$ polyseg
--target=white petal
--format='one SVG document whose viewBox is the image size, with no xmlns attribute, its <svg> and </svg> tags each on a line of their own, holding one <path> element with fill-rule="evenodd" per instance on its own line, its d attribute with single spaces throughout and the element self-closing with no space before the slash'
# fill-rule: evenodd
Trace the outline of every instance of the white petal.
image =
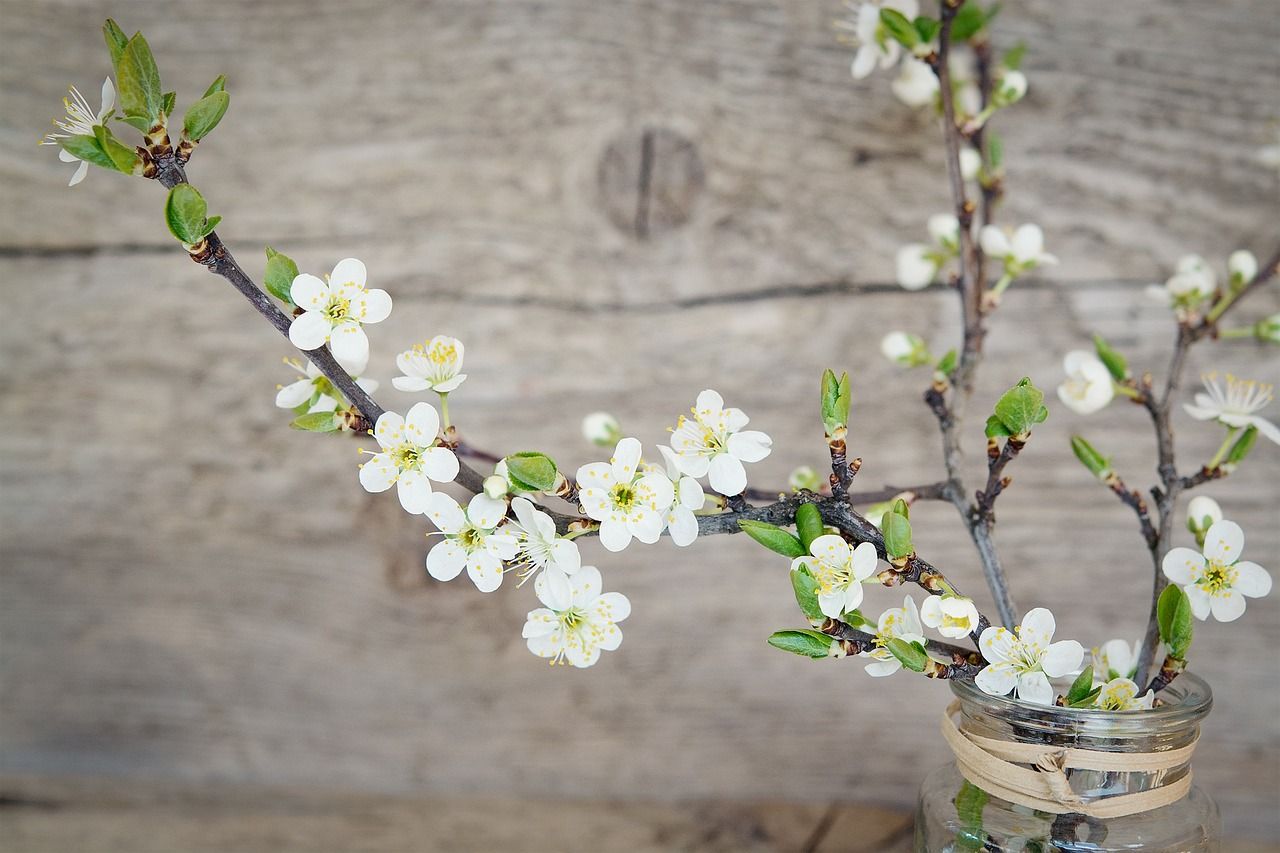
<svg viewBox="0 0 1280 853">
<path fill-rule="evenodd" d="M 585 645 L 579 640 L 567 644 L 565 658 L 570 664 L 578 668 L 586 668 L 592 666 L 598 661 L 601 652 L 599 645 Z"/>
<path fill-rule="evenodd" d="M 275 399 L 275 403 L 279 408 L 292 409 L 310 400 L 315 391 L 314 383 L 308 379 L 302 379 L 284 386 L 279 390 Z"/>
<path fill-rule="evenodd" d="M 866 665 L 864 669 L 867 674 L 872 677 L 881 677 L 890 676 L 901 670 L 901 663 L 895 658 L 891 657 L 886 660 L 874 660 Z"/>
<path fill-rule="evenodd" d="M 411 470 L 402 472 L 397 481 L 398 496 L 402 506 L 406 511 L 412 514 L 421 514 L 428 510 L 430 497 L 432 493 L 431 483 L 427 476 L 419 471 Z"/>
<path fill-rule="evenodd" d="M 366 490 L 373 493 L 381 492 L 389 489 L 396 480 L 398 472 L 392 462 L 389 454 L 380 453 L 373 456 L 359 468 L 359 481 Z"/>
<path fill-rule="evenodd" d="M 683 506 L 677 506 L 667 514 L 667 527 L 672 541 L 676 546 L 683 547 L 690 545 L 697 537 L 699 530 L 697 519 L 693 512 Z"/>
<path fill-rule="evenodd" d="M 1023 673 L 1017 678 L 1017 696 L 1024 701 L 1041 705 L 1052 705 L 1054 701 L 1054 691 L 1045 673 L 1036 671 Z"/>
<path fill-rule="evenodd" d="M 989 694 L 999 696 L 1007 695 L 1016 685 L 1018 680 L 1016 671 L 1011 663 L 1000 661 L 991 664 L 983 668 L 975 677 L 975 683 L 980 689 Z"/>
<path fill-rule="evenodd" d="M 1247 425 L 1252 426 L 1257 428 L 1260 434 L 1275 443 L 1280 444 L 1280 427 L 1273 423 L 1257 415 L 1245 418 Z"/>
<path fill-rule="evenodd" d="M 572 608 L 572 589 L 568 576 L 554 568 L 546 568 L 535 578 L 535 593 L 544 605 L 556 611 L 564 611 Z"/>
<path fill-rule="evenodd" d="M 1046 675 L 1052 678 L 1060 677 L 1077 672 L 1081 668 L 1084 656 L 1084 650 L 1081 644 L 1074 640 L 1065 640 L 1050 644 L 1041 659 L 1041 667 Z"/>
<path fill-rule="evenodd" d="M 869 578 L 875 571 L 878 564 L 878 557 L 875 547 L 869 542 L 862 542 L 852 550 L 851 562 L 853 576 L 860 581 Z"/>
<path fill-rule="evenodd" d="M 642 542 L 648 544 L 656 543 L 660 537 L 665 525 L 666 520 L 664 512 L 650 508 L 643 508 L 635 511 L 627 522 L 628 528 L 633 535 Z"/>
<path fill-rule="evenodd" d="M 112 79 L 107 76 L 102 84 L 101 91 L 100 109 L 97 115 L 99 122 L 114 108 L 116 96 L 116 91 Z"/>
<path fill-rule="evenodd" d="M 467 517 L 474 526 L 485 529 L 494 529 L 505 516 L 507 511 L 507 505 L 505 500 L 493 499 L 480 492 L 471 498 L 467 510 Z"/>
<path fill-rule="evenodd" d="M 603 636 L 599 639 L 599 649 L 602 651 L 609 651 L 616 650 L 621 644 L 623 637 L 622 631 L 615 624 L 611 624 L 606 627 L 601 628 Z"/>
<path fill-rule="evenodd" d="M 979 242 L 984 254 L 993 257 L 1002 258 L 1011 254 L 1012 250 L 1008 236 L 998 226 L 988 225 L 980 229 Z"/>
<path fill-rule="evenodd" d="M 846 599 L 844 590 L 837 590 L 829 593 L 821 593 L 817 596 L 820 609 L 824 615 L 837 620 L 844 613 Z"/>
<path fill-rule="evenodd" d="M 89 166 L 88 161 L 80 161 L 79 165 L 68 182 L 68 186 L 74 186 L 83 181 L 87 174 Z"/>
<path fill-rule="evenodd" d="M 580 467 L 575 475 L 581 490 L 586 489 L 592 489 L 602 492 L 608 492 L 615 484 L 612 468 L 608 463 L 597 462 L 586 464 Z"/>
<path fill-rule="evenodd" d="M 1226 589 L 1216 595 L 1210 595 L 1210 606 L 1211 612 L 1215 619 L 1221 622 L 1228 622 L 1233 621 L 1242 616 L 1246 608 L 1245 598 L 1235 589 Z"/>
<path fill-rule="evenodd" d="M 59 160 L 65 163 L 79 162 L 83 162 L 65 149 L 60 148 L 58 154 Z"/>
<path fill-rule="evenodd" d="M 464 382 L 468 375 L 460 373 L 451 378 L 435 384 L 434 390 L 440 393 L 447 393 L 453 391 Z"/>
<path fill-rule="evenodd" d="M 384 412 L 377 420 L 374 431 L 376 439 L 382 448 L 388 449 L 402 443 L 404 436 L 404 419 L 396 412 Z"/>
<path fill-rule="evenodd" d="M 355 318 L 363 323 L 376 324 L 386 319 L 392 311 L 392 299 L 386 291 L 381 289 L 372 289 L 365 292 L 362 299 L 353 301 L 353 307 L 357 313 Z"/>
<path fill-rule="evenodd" d="M 467 559 L 467 565 L 468 575 L 480 592 L 488 593 L 497 590 L 501 585 L 503 577 L 502 562 L 498 557 L 486 551 L 481 550 L 472 552 Z"/>
<path fill-rule="evenodd" d="M 424 513 L 441 532 L 452 534 L 459 533 L 466 525 L 468 519 L 457 501 L 448 494 L 433 491 L 428 499 Z"/>
<path fill-rule="evenodd" d="M 741 461 L 729 453 L 720 453 L 711 460 L 708 470 L 710 484 L 713 489 L 727 496 L 733 496 L 741 494 L 746 489 L 747 481 L 746 473 Z"/>
<path fill-rule="evenodd" d="M 364 288 L 367 278 L 366 266 L 359 259 L 347 258 L 338 262 L 333 269 L 330 278 L 330 286 L 335 289 L 349 285 L 354 285 L 360 288 Z"/>
<path fill-rule="evenodd" d="M 731 434 L 728 438 L 727 447 L 730 454 L 745 462 L 753 463 L 762 460 L 770 454 L 772 442 L 771 438 L 763 432 L 755 430 L 749 430 Z"/>
<path fill-rule="evenodd" d="M 318 311 L 324 308 L 330 296 L 329 287 L 322 279 L 310 274 L 303 273 L 296 276 L 292 282 L 290 289 L 290 300 L 296 305 L 307 311 Z"/>
<path fill-rule="evenodd" d="M 1051 612 L 1045 608 L 1034 608 L 1025 614 L 1019 627 L 1018 636 L 1021 641 L 1035 644 L 1043 648 L 1048 646 L 1056 630 L 1055 620 Z"/>
<path fill-rule="evenodd" d="M 1200 553 L 1185 547 L 1176 547 L 1167 552 L 1162 561 L 1162 570 L 1168 579 L 1177 584 L 1184 586 L 1193 582 L 1203 570 L 1206 564 L 1204 558 Z"/>
<path fill-rule="evenodd" d="M 405 417 L 405 429 L 407 439 L 416 446 L 422 447 L 431 445 L 437 438 L 440 425 L 439 415 L 431 404 L 424 402 L 419 402 L 410 408 Z"/>
<path fill-rule="evenodd" d="M 838 566 L 842 566 L 851 560 L 851 549 L 841 536 L 834 534 L 825 534 L 815 538 L 810 544 L 810 553 L 814 556 Z"/>
<path fill-rule="evenodd" d="M 1270 575 L 1262 566 L 1250 561 L 1242 561 L 1235 564 L 1234 568 L 1238 575 L 1233 585 L 1235 589 L 1246 596 L 1255 598 L 1266 596 L 1270 592 L 1272 585 L 1272 579 Z"/>
<path fill-rule="evenodd" d="M 532 653 L 543 658 L 553 658 L 561 652 L 564 643 L 563 632 L 559 628 L 558 619 L 551 633 L 543 635 L 535 635 L 527 638 L 527 646 Z"/>
<path fill-rule="evenodd" d="M 940 598 L 939 596 L 930 595 L 924 601 L 919 610 L 920 617 L 924 625 L 933 628 L 937 628 L 942 622 L 944 616 Z"/>
<path fill-rule="evenodd" d="M 1002 627 L 992 626 L 985 629 L 979 637 L 979 648 L 984 658 L 992 664 L 1008 662 L 1012 659 L 1016 640 L 1012 632 Z"/>
<path fill-rule="evenodd" d="M 626 548 L 632 538 L 632 534 L 626 522 L 614 520 L 603 520 L 600 527 L 599 536 L 602 545 L 611 552 L 619 552 Z"/>
<path fill-rule="evenodd" d="M 662 512 L 673 503 L 675 496 L 674 486 L 668 477 L 656 469 L 637 480 L 637 489 L 646 494 L 652 509 Z"/>
<path fill-rule="evenodd" d="M 327 317 L 316 311 L 307 311 L 293 319 L 289 329 L 289 337 L 292 344 L 304 351 L 314 350 L 323 346 L 328 339 L 332 328 Z"/>
<path fill-rule="evenodd" d="M 878 51 L 872 44 L 863 44 L 858 48 L 851 66 L 852 76 L 856 79 L 864 79 L 874 71 L 879 57 Z"/>
<path fill-rule="evenodd" d="M 345 321 L 332 329 L 329 336 L 331 350 L 335 358 L 344 363 L 367 363 L 369 356 L 369 342 L 366 334 L 358 323 L 351 321 Z"/>
<path fill-rule="evenodd" d="M 699 393 L 695 403 L 696 415 L 701 418 L 706 417 L 715 418 L 724 408 L 723 397 L 713 389 L 706 389 Z"/>
<path fill-rule="evenodd" d="M 630 483 L 634 475 L 640 460 L 642 451 L 641 444 L 637 439 L 630 437 L 619 440 L 610 463 L 613 478 L 618 483 Z"/>
<path fill-rule="evenodd" d="M 688 510 L 695 511 L 702 509 L 705 505 L 706 498 L 700 483 L 692 477 L 679 477 L 677 492 L 680 505 Z"/>
<path fill-rule="evenodd" d="M 420 465 L 421 470 L 427 477 L 438 482 L 453 482 L 461 468 L 455 454 L 447 448 L 441 447 L 433 447 L 422 452 Z"/>
<path fill-rule="evenodd" d="M 416 377 L 410 377 L 403 376 L 392 378 L 392 385 L 398 390 L 406 392 L 419 392 L 431 390 L 432 386 L 429 381 Z"/>
<path fill-rule="evenodd" d="M 454 540 L 444 539 L 436 544 L 428 553 L 426 559 L 426 567 L 430 576 L 440 581 L 449 581 L 455 578 L 465 566 L 467 561 L 467 554 L 464 548 Z"/>
<path fill-rule="evenodd" d="M 1012 249 L 1016 258 L 1023 261 L 1036 259 L 1042 254 L 1044 242 L 1042 231 L 1039 226 L 1032 224 L 1024 224 L 1015 231 L 1012 242 Z"/>
<path fill-rule="evenodd" d="M 1211 608 L 1211 600 L 1209 595 L 1201 586 L 1192 584 L 1184 587 L 1192 612 L 1193 616 L 1202 621 L 1206 620 L 1210 614 Z"/>
<path fill-rule="evenodd" d="M 843 613 L 859 608 L 861 606 L 864 596 L 864 591 L 863 586 L 859 583 L 851 583 L 844 591 Z"/>
<path fill-rule="evenodd" d="M 538 608 L 527 613 L 527 620 L 522 631 L 522 637 L 526 639 L 534 637 L 544 637 L 552 633 L 558 625 L 558 621 L 553 611 L 546 608 Z"/>
<path fill-rule="evenodd" d="M 1232 521 L 1224 520 L 1215 523 L 1210 527 L 1205 537 L 1204 546 L 1204 556 L 1206 560 L 1215 561 L 1230 565 L 1238 560 L 1241 556 L 1244 543 L 1244 537 L 1243 532 L 1239 525 Z"/>
<path fill-rule="evenodd" d="M 551 555 L 550 559 L 556 568 L 569 575 L 574 575 L 581 568 L 581 554 L 575 541 L 559 538 L 551 542 L 550 547 Z"/>
<path fill-rule="evenodd" d="M 602 578 L 598 569 L 593 566 L 583 566 L 578 573 L 569 578 L 571 589 L 572 604 L 576 607 L 588 608 L 595 599 L 600 596 L 602 588 Z"/>
</svg>

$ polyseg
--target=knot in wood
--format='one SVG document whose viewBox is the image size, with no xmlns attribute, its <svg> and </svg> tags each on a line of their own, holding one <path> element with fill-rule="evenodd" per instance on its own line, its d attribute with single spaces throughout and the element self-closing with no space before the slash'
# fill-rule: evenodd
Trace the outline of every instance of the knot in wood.
<svg viewBox="0 0 1280 853">
<path fill-rule="evenodd" d="M 597 173 L 599 201 L 610 222 L 621 231 L 641 241 L 673 231 L 687 223 L 705 184 L 705 170 L 696 146 L 691 140 L 671 129 L 658 127 L 626 130 L 606 146 L 599 163 Z"/>
</svg>

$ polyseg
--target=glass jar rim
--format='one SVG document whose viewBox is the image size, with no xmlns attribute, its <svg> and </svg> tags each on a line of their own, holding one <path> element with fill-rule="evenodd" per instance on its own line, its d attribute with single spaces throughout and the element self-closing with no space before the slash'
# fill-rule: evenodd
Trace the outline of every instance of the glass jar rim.
<svg viewBox="0 0 1280 853">
<path fill-rule="evenodd" d="M 1211 687 L 1203 679 L 1191 673 L 1183 673 L 1159 694 L 1164 703 L 1148 710 L 1118 711 L 1039 705 L 1007 696 L 995 696 L 984 692 L 970 679 L 956 679 L 951 682 L 952 691 L 963 704 L 977 705 L 987 713 L 1015 718 L 1043 720 L 1048 712 L 1056 722 L 1086 731 L 1095 729 L 1112 737 L 1126 733 L 1137 735 L 1149 734 L 1155 729 L 1178 728 L 1199 722 L 1210 712 L 1213 703 Z"/>
</svg>

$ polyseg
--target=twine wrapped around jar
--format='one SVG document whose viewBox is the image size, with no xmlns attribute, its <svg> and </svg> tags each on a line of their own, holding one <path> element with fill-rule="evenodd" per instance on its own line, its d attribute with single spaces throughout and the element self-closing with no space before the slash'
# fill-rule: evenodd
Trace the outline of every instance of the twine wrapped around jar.
<svg viewBox="0 0 1280 853">
<path fill-rule="evenodd" d="M 1174 803 L 1184 797 L 1191 788 L 1190 767 L 1174 781 L 1145 790 L 1085 801 L 1070 788 L 1067 769 L 1083 769 L 1101 771 L 1156 773 L 1159 780 L 1163 772 L 1186 764 L 1194 751 L 1198 737 L 1186 746 L 1157 752 L 1109 752 L 1034 744 L 981 736 L 956 725 L 953 718 L 961 706 L 958 701 L 952 703 L 943 715 L 942 732 L 965 779 L 988 793 L 1013 803 L 1053 814 L 1076 813 L 1102 819 L 1113 818 L 1148 811 Z"/>
</svg>

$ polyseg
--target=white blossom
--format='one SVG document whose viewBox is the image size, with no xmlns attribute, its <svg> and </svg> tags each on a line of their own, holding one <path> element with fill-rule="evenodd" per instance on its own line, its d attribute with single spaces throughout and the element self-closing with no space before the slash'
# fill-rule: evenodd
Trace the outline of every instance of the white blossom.
<svg viewBox="0 0 1280 853">
<path fill-rule="evenodd" d="M 641 468 L 642 446 L 637 439 L 628 437 L 619 441 L 609 463 L 590 463 L 578 469 L 579 499 L 588 516 L 601 522 L 599 533 L 601 543 L 610 552 L 622 551 L 635 537 L 648 545 L 657 541 L 666 525 L 666 515 L 675 498 L 675 489 L 670 479 L 655 467 Z"/>
<path fill-rule="evenodd" d="M 1216 274 L 1200 255 L 1192 254 L 1183 257 L 1179 260 L 1174 274 L 1162 285 L 1153 285 L 1147 288 L 1149 295 L 1177 310 L 1184 312 L 1194 310 L 1203 302 L 1215 294 L 1217 287 Z"/>
<path fill-rule="evenodd" d="M 1229 277 L 1232 285 L 1238 287 L 1251 282 L 1258 273 L 1258 263 L 1256 257 L 1250 252 L 1246 250 L 1237 250 L 1229 256 L 1227 266 Z"/>
<path fill-rule="evenodd" d="M 385 290 L 366 288 L 367 275 L 365 265 L 357 259 L 347 258 L 338 262 L 327 281 L 306 273 L 300 274 L 292 281 L 289 298 L 304 312 L 293 319 L 289 332 L 291 343 L 305 351 L 314 350 L 328 343 L 336 360 L 347 369 L 359 367 L 362 371 L 368 360 L 370 344 L 362 326 L 367 323 L 377 323 L 387 318 L 392 310 L 392 300 Z"/>
<path fill-rule="evenodd" d="M 929 363 L 931 356 L 923 339 L 916 335 L 901 331 L 891 331 L 882 338 L 880 348 L 882 355 L 890 361 L 896 364 L 907 367 L 914 367 Z"/>
<path fill-rule="evenodd" d="M 1150 710 L 1154 703 L 1154 692 L 1150 690 L 1139 697 L 1139 686 L 1129 678 L 1119 677 L 1109 681 L 1103 686 L 1094 701 L 1093 707 L 1103 710 L 1120 711 Z"/>
<path fill-rule="evenodd" d="M 43 145 L 60 145 L 60 140 L 82 135 L 94 136 L 94 125 L 104 125 L 114 111 L 116 93 L 112 80 L 108 76 L 102 84 L 100 107 L 96 113 L 75 86 L 69 86 L 69 94 L 63 101 L 66 114 L 64 119 L 56 119 L 52 122 L 58 129 L 49 133 L 39 142 Z M 90 164 L 73 155 L 65 149 L 59 148 L 59 160 L 68 163 L 79 163 L 67 186 L 74 186 L 83 180 Z"/>
<path fill-rule="evenodd" d="M 1005 695 L 1013 690 L 1020 699 L 1034 704 L 1053 705 L 1055 695 L 1049 680 L 1079 672 L 1085 651 L 1080 643 L 1074 640 L 1051 642 L 1057 626 L 1053 616 L 1046 608 L 1035 608 L 1026 614 L 1015 632 L 1002 627 L 990 627 L 983 631 L 979 641 L 979 649 L 989 664 L 978 673 L 974 681 L 981 690 L 992 695 Z"/>
<path fill-rule="evenodd" d="M 817 597 L 821 612 L 828 617 L 839 619 L 843 613 L 860 607 L 864 594 L 861 583 L 874 575 L 878 560 L 875 547 L 866 541 L 851 549 L 841 536 L 832 533 L 816 537 L 810 544 L 810 556 L 795 557 L 791 565 L 793 571 L 806 564 L 818 584 Z"/>
<path fill-rule="evenodd" d="M 1058 386 L 1057 393 L 1061 402 L 1077 414 L 1088 415 L 1101 410 L 1113 399 L 1115 391 L 1112 376 L 1103 362 L 1092 353 L 1084 350 L 1068 352 L 1064 359 L 1064 369 L 1068 378 Z"/>
<path fill-rule="evenodd" d="M 920 610 L 920 616 L 925 626 L 937 629 L 942 636 L 952 638 L 963 638 L 978 628 L 980 616 L 975 604 L 970 598 L 952 595 L 931 596 L 926 598 Z"/>
<path fill-rule="evenodd" d="M 897 283 L 906 290 L 914 291 L 926 288 L 935 280 L 939 270 L 939 264 L 935 252 L 924 243 L 909 243 L 898 249 L 895 260 L 895 272 Z"/>
<path fill-rule="evenodd" d="M 1224 622 L 1234 621 L 1244 613 L 1246 606 L 1245 597 L 1264 597 L 1270 592 L 1272 580 L 1268 572 L 1256 563 L 1240 560 L 1244 544 L 1244 533 L 1238 524 L 1225 520 L 1214 523 L 1206 534 L 1202 553 L 1185 547 L 1172 548 L 1163 558 L 1162 569 L 1169 580 L 1184 587 L 1193 614 L 1197 619 L 1206 620 L 1211 613 L 1216 620 Z"/>
<path fill-rule="evenodd" d="M 551 569 L 566 575 L 575 575 L 581 567 L 581 556 L 576 542 L 558 535 L 554 522 L 548 514 L 539 510 L 531 501 L 523 497 L 515 497 L 510 503 L 516 518 L 506 525 L 517 539 L 517 554 L 510 560 L 524 582 L 531 575 L 545 569 Z"/>
<path fill-rule="evenodd" d="M 1223 512 L 1216 501 L 1206 496 L 1197 496 L 1190 501 L 1187 508 L 1187 528 L 1196 538 L 1197 544 L 1202 545 L 1209 529 L 1217 522 L 1223 520 Z"/>
<path fill-rule="evenodd" d="M 959 151 L 959 161 L 962 178 L 967 181 L 973 181 L 979 177 L 983 164 L 982 154 L 975 149 L 966 147 Z"/>
<path fill-rule="evenodd" d="M 338 392 L 331 383 L 314 364 L 308 361 L 303 365 L 294 360 L 286 359 L 285 363 L 305 374 L 295 382 L 279 387 L 275 402 L 278 407 L 286 409 L 295 409 L 304 404 L 309 404 L 308 413 L 325 412 L 334 412 L 339 408 Z M 353 376 L 356 385 L 369 394 L 375 393 L 380 385 L 376 380 Z"/>
<path fill-rule="evenodd" d="M 952 253 L 958 252 L 959 247 L 960 224 L 957 217 L 950 213 L 939 213 L 930 216 L 927 222 L 927 230 L 936 243 Z"/>
<path fill-rule="evenodd" d="M 902 54 L 901 45 L 884 31 L 880 18 L 880 10 L 884 8 L 896 10 L 912 21 L 919 13 L 918 0 L 869 0 L 860 4 L 846 0 L 846 5 L 852 14 L 850 19 L 838 22 L 837 26 L 851 34 L 857 49 L 851 68 L 854 79 L 862 79 L 870 75 L 878 65 L 882 69 L 890 68 L 897 62 Z"/>
<path fill-rule="evenodd" d="M 1094 685 L 1120 678 L 1133 678 L 1136 673 L 1140 651 L 1140 642 L 1129 643 L 1122 639 L 1111 639 L 1100 648 L 1091 649 L 1091 660 L 1094 672 Z"/>
<path fill-rule="evenodd" d="M 889 639 L 901 639 L 908 643 L 917 642 L 924 646 L 925 640 L 920 614 L 910 595 L 904 597 L 903 607 L 889 609 L 883 612 L 877 621 L 877 640 L 875 648 L 860 655 L 874 659 L 864 667 L 867 674 L 873 677 L 883 677 L 895 674 L 902 668 L 902 663 L 886 648 Z"/>
<path fill-rule="evenodd" d="M 421 402 L 414 405 L 404 417 L 394 412 L 384 412 L 375 423 L 374 436 L 381 450 L 360 466 L 359 481 L 368 492 L 382 492 L 396 484 L 400 501 L 405 510 L 414 514 L 427 512 L 432 491 L 431 481 L 452 482 L 457 475 L 460 466 L 452 450 L 437 445 L 440 421 L 436 411 L 429 403 Z"/>
<path fill-rule="evenodd" d="M 664 459 L 667 478 L 674 484 L 674 496 L 670 507 L 666 512 L 666 527 L 674 544 L 681 547 L 691 544 L 697 537 L 699 530 L 698 523 L 695 513 L 703 508 L 706 500 L 704 492 L 699 482 L 694 478 L 681 473 L 676 455 L 671 449 L 665 446 L 659 446 L 659 450 Z"/>
<path fill-rule="evenodd" d="M 907 57 L 902 64 L 899 72 L 890 85 L 892 93 L 904 104 L 911 107 L 923 107 L 935 103 L 939 90 L 938 80 L 932 69 L 925 63 L 913 57 Z"/>
<path fill-rule="evenodd" d="M 1194 395 L 1194 404 L 1184 404 L 1184 409 L 1196 420 L 1215 420 L 1229 427 L 1240 428 L 1255 427 L 1259 433 L 1280 445 L 1280 428 L 1256 413 L 1266 407 L 1274 398 L 1273 385 L 1252 380 L 1242 380 L 1227 373 L 1225 388 L 1217 382 L 1217 373 L 1209 373 L 1201 376 L 1206 390 Z"/>
<path fill-rule="evenodd" d="M 602 650 L 616 650 L 622 641 L 622 633 L 616 624 L 626 619 L 631 609 L 629 600 L 621 593 L 602 593 L 601 573 L 593 566 L 583 566 L 572 578 L 554 569 L 542 573 L 535 580 L 535 592 L 544 606 L 529 612 L 522 633 L 531 652 L 540 657 L 549 658 L 552 664 L 567 662 L 578 668 L 589 667 L 597 661 Z"/>
<path fill-rule="evenodd" d="M 584 438 L 589 442 L 598 446 L 613 446 L 622 438 L 620 422 L 614 416 L 606 412 L 595 412 L 587 415 L 582 419 L 581 430 Z"/>
<path fill-rule="evenodd" d="M 980 232 L 979 239 L 982 250 L 986 255 L 1003 261 L 1006 276 L 1016 276 L 1042 265 L 1058 263 L 1056 257 L 1044 251 L 1044 233 L 1038 225 L 1026 223 L 1011 232 L 994 225 L 984 226 Z"/>
<path fill-rule="evenodd" d="M 692 419 L 681 415 L 672 431 L 671 448 L 676 453 L 676 461 L 681 472 L 695 478 L 708 476 L 711 488 L 727 497 L 741 494 L 748 485 L 744 463 L 759 462 L 771 453 L 772 440 L 765 432 L 742 429 L 750 422 L 748 417 L 741 409 L 724 407 L 723 398 L 716 391 L 708 389 L 700 393 L 692 410 Z"/>
<path fill-rule="evenodd" d="M 1024 97 L 1028 88 L 1028 82 L 1025 74 L 1016 70 L 1004 69 L 999 76 L 993 95 L 993 100 L 996 105 L 1002 107 L 1015 103 Z"/>
<path fill-rule="evenodd" d="M 396 359 L 397 366 L 404 375 L 393 378 L 392 383 L 397 390 L 408 392 L 434 391 L 441 395 L 455 390 L 468 376 L 460 372 L 463 363 L 464 347 L 460 339 L 438 334 L 425 344 L 420 344 L 400 353 Z"/>
<path fill-rule="evenodd" d="M 481 592 L 493 592 L 502 584 L 503 561 L 514 558 L 517 552 L 517 539 L 503 523 L 507 508 L 506 501 L 492 499 L 482 493 L 472 496 L 465 510 L 450 496 L 441 492 L 435 492 L 429 496 L 426 514 L 444 535 L 444 539 L 429 551 L 426 558 L 426 568 L 431 577 L 441 581 L 453 580 L 465 567 L 470 578 Z"/>
</svg>

